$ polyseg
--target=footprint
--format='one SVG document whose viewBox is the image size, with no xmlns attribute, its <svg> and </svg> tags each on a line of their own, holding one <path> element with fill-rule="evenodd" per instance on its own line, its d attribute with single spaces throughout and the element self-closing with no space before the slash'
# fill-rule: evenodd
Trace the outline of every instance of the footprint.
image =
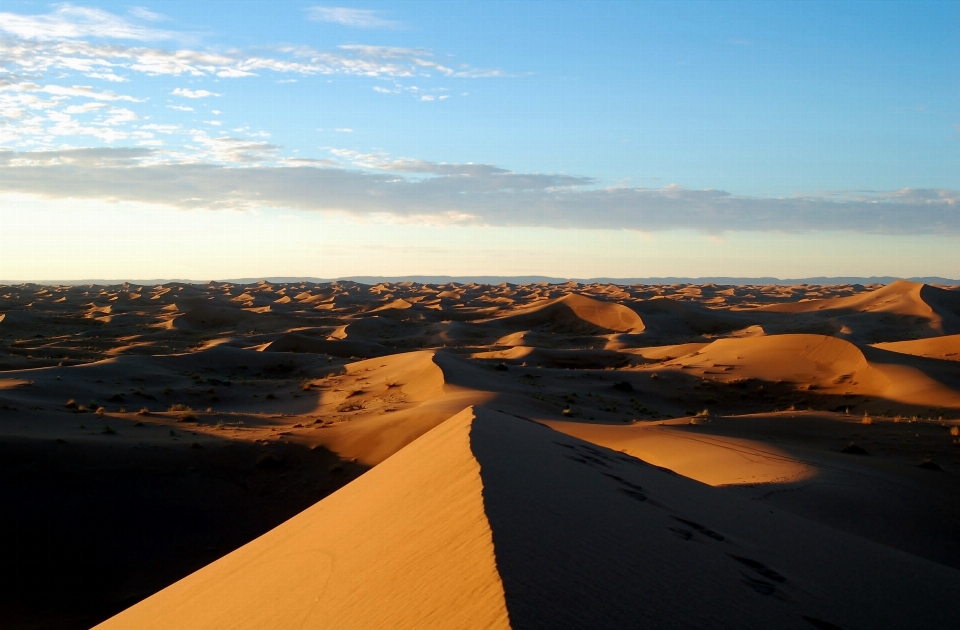
<svg viewBox="0 0 960 630">
<path fill-rule="evenodd" d="M 674 516 L 674 519 L 692 528 L 703 535 L 718 541 L 726 540 L 724 536 L 699 524 L 698 523 Z"/>
<path fill-rule="evenodd" d="M 845 630 L 841 627 L 826 621 L 814 618 L 807 616 L 802 616 L 802 620 L 803 619 L 819 630 Z"/>
<path fill-rule="evenodd" d="M 731 554 L 727 554 L 732 558 L 751 569 L 758 574 L 766 578 L 775 582 L 782 583 L 786 582 L 786 578 L 778 573 L 759 562 L 751 559 Z"/>
<path fill-rule="evenodd" d="M 590 455 L 581 455 L 587 460 L 595 465 L 604 467 L 609 468 L 609 464 L 601 459 Z"/>
<path fill-rule="evenodd" d="M 761 595 L 770 595 L 776 592 L 776 587 L 774 584 L 761 580 L 756 579 L 744 572 L 741 572 L 742 579 L 741 581 Z"/>
<path fill-rule="evenodd" d="M 667 528 L 679 537 L 684 540 L 691 540 L 693 537 L 693 533 L 688 530 L 682 528 L 674 527 Z"/>
<path fill-rule="evenodd" d="M 626 488 L 620 488 L 621 492 L 639 501 L 647 501 L 648 499 L 647 495 L 641 492 L 634 490 Z"/>
<path fill-rule="evenodd" d="M 604 472 L 603 474 L 609 478 L 613 479 L 622 485 L 630 489 L 640 492 L 644 491 L 643 487 L 626 480 L 616 475 L 609 473 Z"/>
</svg>

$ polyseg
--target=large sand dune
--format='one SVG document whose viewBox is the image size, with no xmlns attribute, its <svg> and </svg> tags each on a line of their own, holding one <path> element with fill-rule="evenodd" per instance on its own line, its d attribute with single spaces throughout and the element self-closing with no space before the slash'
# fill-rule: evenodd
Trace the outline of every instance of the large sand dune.
<svg viewBox="0 0 960 630">
<path fill-rule="evenodd" d="M 960 436 L 959 291 L 900 281 L 885 287 L 556 284 L 258 283 L 246 285 L 0 286 L 0 556 L 14 583 L 0 591 L 0 619 L 15 628 L 365 627 L 795 627 L 799 628 L 952 627 L 960 618 L 954 611 L 960 565 Z"/>
<path fill-rule="evenodd" d="M 444 628 L 671 627 L 806 628 L 820 624 L 898 628 L 944 625 L 954 617 L 950 606 L 960 594 L 960 572 L 787 515 L 718 495 L 709 488 L 618 453 L 549 431 L 525 420 L 470 407 L 429 432 L 360 479 L 253 542 L 98 626 L 102 628 Z"/>
</svg>

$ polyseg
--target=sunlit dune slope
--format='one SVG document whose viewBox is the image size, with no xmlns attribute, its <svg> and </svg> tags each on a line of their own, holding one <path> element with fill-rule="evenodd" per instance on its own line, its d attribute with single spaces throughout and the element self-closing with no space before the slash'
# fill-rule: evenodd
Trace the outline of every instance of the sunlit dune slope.
<svg viewBox="0 0 960 630">
<path fill-rule="evenodd" d="M 554 420 L 542 422 L 553 429 L 601 446 L 626 453 L 655 465 L 667 468 L 687 477 L 711 485 L 787 483 L 801 481 L 815 475 L 815 468 L 778 448 L 762 442 L 732 438 L 714 438 L 679 432 L 669 426 L 642 423 L 623 426 Z"/>
<path fill-rule="evenodd" d="M 842 339 L 820 335 L 788 334 L 756 337 L 720 339 L 704 347 L 698 353 L 678 358 L 674 364 L 689 368 L 700 368 L 712 377 L 728 379 L 745 378 L 790 382 L 828 393 L 846 394 L 851 393 L 882 398 L 899 403 L 960 408 L 960 395 L 933 375 L 951 378 L 954 382 L 960 375 L 948 365 L 940 366 L 874 348 L 858 346 Z"/>
<path fill-rule="evenodd" d="M 897 342 L 885 342 L 873 344 L 874 347 L 893 352 L 952 361 L 960 361 L 960 334 Z"/>
<path fill-rule="evenodd" d="M 559 298 L 524 308 L 505 316 L 488 321 L 520 329 L 536 326 L 547 326 L 554 330 L 587 332 L 598 329 L 615 332 L 642 332 L 645 325 L 637 313 L 624 305 L 592 299 L 578 294 L 571 293 Z"/>
<path fill-rule="evenodd" d="M 98 626 L 103 629 L 242 629 L 259 630 L 301 628 L 509 628 L 502 586 L 497 570 L 489 525 L 484 512 L 479 465 L 470 452 L 469 435 L 472 413 L 468 410 L 434 430 L 364 476 L 260 538 Z"/>
<path fill-rule="evenodd" d="M 319 402 L 337 409 L 357 409 L 359 416 L 348 422 L 336 423 L 323 429 L 323 443 L 344 458 L 352 458 L 365 465 L 376 465 L 425 433 L 469 406 L 490 400 L 495 395 L 483 388 L 492 386 L 482 369 L 464 364 L 462 359 L 433 351 L 419 351 L 378 358 L 350 364 L 343 375 L 329 379 Z"/>
</svg>

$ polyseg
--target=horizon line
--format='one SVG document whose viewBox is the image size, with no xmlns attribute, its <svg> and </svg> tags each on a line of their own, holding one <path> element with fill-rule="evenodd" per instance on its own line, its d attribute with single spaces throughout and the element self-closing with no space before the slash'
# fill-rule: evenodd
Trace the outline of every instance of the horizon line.
<svg viewBox="0 0 960 630">
<path fill-rule="evenodd" d="M 800 278 L 781 278 L 765 276 L 752 277 L 744 276 L 706 276 L 696 277 L 674 276 L 613 278 L 609 277 L 571 278 L 537 275 L 462 275 L 458 276 L 417 274 L 391 276 L 359 275 L 324 278 L 308 276 L 256 276 L 252 277 L 202 280 L 175 278 L 131 279 L 113 279 L 91 278 L 86 279 L 0 280 L 0 286 L 36 285 L 41 286 L 113 286 L 127 284 L 150 286 L 169 284 L 205 285 L 212 283 L 221 283 L 247 285 L 262 282 L 286 284 L 300 282 L 320 283 L 351 282 L 369 285 L 384 283 L 412 282 L 420 284 L 497 284 L 504 283 L 520 285 L 541 283 L 564 284 L 571 282 L 586 285 L 598 283 L 624 285 L 663 285 L 680 284 L 757 285 L 761 284 L 796 285 L 889 284 L 898 280 L 945 285 L 960 285 L 960 280 L 934 276 L 901 277 L 897 276 L 815 276 Z"/>
</svg>

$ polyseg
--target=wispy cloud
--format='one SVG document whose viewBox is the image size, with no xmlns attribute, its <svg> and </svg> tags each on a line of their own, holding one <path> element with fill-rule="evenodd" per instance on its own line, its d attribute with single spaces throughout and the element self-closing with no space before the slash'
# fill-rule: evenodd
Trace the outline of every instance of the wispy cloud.
<svg viewBox="0 0 960 630">
<path fill-rule="evenodd" d="M 308 47 L 276 47 L 274 56 L 251 55 L 238 51 L 223 53 L 186 49 L 171 50 L 98 44 L 84 41 L 33 41 L 0 39 L 0 59 L 27 72 L 36 73 L 58 70 L 84 72 L 116 72 L 120 69 L 152 76 L 180 76 L 234 78 L 253 76 L 261 72 L 302 75 L 349 75 L 376 78 L 401 78 L 438 76 L 462 78 L 477 78 L 503 76 L 499 70 L 487 70 L 461 66 L 455 69 L 434 61 L 430 50 L 379 46 L 345 45 L 333 50 L 318 50 Z"/>
<path fill-rule="evenodd" d="M 129 10 L 129 13 L 135 17 L 146 21 L 157 22 L 166 21 L 168 18 L 164 15 L 150 10 L 144 7 L 134 7 Z"/>
<path fill-rule="evenodd" d="M 76 39 L 88 37 L 149 41 L 164 40 L 173 38 L 172 33 L 138 25 L 114 14 L 98 9 L 81 7 L 66 4 L 58 6 L 53 12 L 39 15 L 26 15 L 0 12 L 0 31 L 23 38 L 37 40 Z M 139 15 L 134 16 L 143 18 L 143 14 Z"/>
<path fill-rule="evenodd" d="M 78 86 L 46 85 L 42 86 L 29 82 L 16 83 L 4 85 L 0 84 L 0 91 L 42 92 L 54 95 L 70 97 L 82 97 L 96 100 L 111 101 L 119 100 L 133 102 L 141 102 L 141 100 L 127 95 L 121 95 L 108 91 L 98 91 L 90 86 Z"/>
<path fill-rule="evenodd" d="M 28 193 L 57 199 L 65 197 L 146 202 L 184 208 L 233 208 L 268 207 L 337 213 L 393 221 L 566 228 L 631 229 L 653 231 L 693 227 L 709 234 L 746 230 L 755 231 L 804 232 L 838 230 L 856 232 L 907 234 L 960 233 L 960 191 L 934 189 L 909 189 L 779 198 L 740 196 L 717 190 L 691 190 L 676 186 L 597 188 L 594 179 L 560 174 L 516 173 L 488 164 L 446 164 L 341 151 L 338 157 L 349 160 L 353 168 L 331 167 L 327 160 L 274 160 L 279 147 L 270 143 L 234 138 L 210 138 L 196 132 L 194 140 L 207 157 L 204 161 L 164 162 L 160 153 L 143 149 L 92 149 L 73 151 L 0 152 L 0 193 Z"/>
<path fill-rule="evenodd" d="M 381 12 L 372 10 L 341 7 L 323 7 L 315 6 L 306 9 L 308 19 L 315 21 L 340 24 L 352 27 L 371 29 L 381 28 L 390 29 L 399 28 L 403 25 L 399 22 L 383 18 Z"/>
<path fill-rule="evenodd" d="M 219 94 L 204 90 L 193 90 L 182 88 L 176 88 L 170 93 L 174 95 L 192 99 L 196 99 L 205 98 L 213 96 L 220 96 Z"/>
</svg>

